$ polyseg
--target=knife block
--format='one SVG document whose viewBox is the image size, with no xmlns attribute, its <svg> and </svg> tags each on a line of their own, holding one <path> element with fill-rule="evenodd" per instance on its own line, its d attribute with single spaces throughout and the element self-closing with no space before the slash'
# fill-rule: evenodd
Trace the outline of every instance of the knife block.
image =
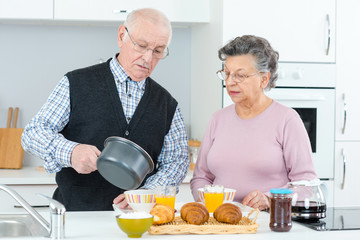
<svg viewBox="0 0 360 240">
<path fill-rule="evenodd" d="M 21 169 L 23 165 L 23 161 L 24 151 L 21 145 L 21 136 L 24 128 L 0 128 L 0 168 L 7 169 Z"/>
</svg>

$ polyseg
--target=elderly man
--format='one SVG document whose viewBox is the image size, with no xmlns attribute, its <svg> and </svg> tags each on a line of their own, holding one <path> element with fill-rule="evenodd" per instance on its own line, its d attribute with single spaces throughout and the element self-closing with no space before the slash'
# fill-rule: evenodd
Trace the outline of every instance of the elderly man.
<svg viewBox="0 0 360 240">
<path fill-rule="evenodd" d="M 177 101 L 162 87 L 149 77 L 160 60 L 169 55 L 168 47 L 172 33 L 171 26 L 165 15 L 155 9 L 139 9 L 129 14 L 124 24 L 118 28 L 118 44 L 120 51 L 116 56 L 104 63 L 69 72 L 62 79 L 40 111 L 25 128 L 22 138 L 22 145 L 25 150 L 38 156 L 44 160 L 44 167 L 49 172 L 56 172 L 56 180 L 58 187 L 54 193 L 53 198 L 63 203 L 69 211 L 96 210 L 111 210 L 113 202 L 124 208 L 127 204 L 123 194 L 124 190 L 116 187 L 105 180 L 98 172 L 96 163 L 103 147 L 104 140 L 110 136 L 120 136 L 135 142 L 148 152 L 155 164 L 155 170 L 145 178 L 141 188 L 152 189 L 161 185 L 177 185 L 181 183 L 187 172 L 189 164 L 187 138 L 183 120 Z"/>
</svg>

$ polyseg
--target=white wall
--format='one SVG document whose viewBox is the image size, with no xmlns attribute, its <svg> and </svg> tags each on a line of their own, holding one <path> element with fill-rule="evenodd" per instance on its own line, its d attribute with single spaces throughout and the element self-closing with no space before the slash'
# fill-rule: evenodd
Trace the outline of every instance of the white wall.
<svg viewBox="0 0 360 240">
<path fill-rule="evenodd" d="M 75 26 L 23 24 L 0 24 L 0 127 L 5 127 L 8 107 L 20 107 L 20 113 L 18 127 L 23 128 L 39 110 L 63 75 L 72 70 L 98 63 L 99 59 L 108 60 L 118 51 L 117 40 L 117 27 L 109 26 Z M 189 28 L 175 28 L 173 32 L 173 38 L 170 48 L 170 57 L 160 61 L 153 73 L 152 77 L 169 91 L 178 101 L 183 114 L 186 126 L 189 133 L 190 119 L 190 49 L 191 33 Z M 40 160 L 25 153 L 24 160 L 24 165 L 42 165 Z"/>
<path fill-rule="evenodd" d="M 213 113 L 222 108 L 222 83 L 216 75 L 216 71 L 222 68 L 221 62 L 218 57 L 218 51 L 222 46 L 222 0 L 212 0 L 210 3 L 210 24 L 193 26 L 191 30 L 191 59 L 192 63 L 191 68 L 191 100 L 192 104 L 191 109 L 191 137 L 202 141 L 208 123 Z"/>
</svg>

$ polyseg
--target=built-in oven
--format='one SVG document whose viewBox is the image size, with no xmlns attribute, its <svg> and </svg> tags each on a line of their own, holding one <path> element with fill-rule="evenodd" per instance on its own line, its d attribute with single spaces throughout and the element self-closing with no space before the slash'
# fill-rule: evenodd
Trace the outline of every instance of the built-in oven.
<svg viewBox="0 0 360 240">
<path fill-rule="evenodd" d="M 318 177 L 323 180 L 332 180 L 334 177 L 334 155 L 335 133 L 335 65 L 331 64 L 279 63 L 279 77 L 276 88 L 266 91 L 266 94 L 273 99 L 283 104 L 292 108 L 298 112 L 308 133 L 312 149 L 315 167 Z M 223 84 L 223 107 L 233 103 L 227 93 Z"/>
<path fill-rule="evenodd" d="M 275 88 L 267 93 L 268 96 L 277 101 L 296 110 L 300 116 L 308 133 L 312 149 L 315 167 L 318 177 L 322 179 L 332 179 L 334 172 L 334 155 L 335 123 L 334 119 L 335 115 L 335 107 L 334 103 L 335 97 L 335 89 L 293 88 Z"/>
</svg>

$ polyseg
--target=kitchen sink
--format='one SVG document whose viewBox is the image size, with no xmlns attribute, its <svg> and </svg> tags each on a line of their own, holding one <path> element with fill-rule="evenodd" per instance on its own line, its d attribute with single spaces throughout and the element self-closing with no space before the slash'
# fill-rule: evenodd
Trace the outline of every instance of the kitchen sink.
<svg viewBox="0 0 360 240">
<path fill-rule="evenodd" d="M 49 237 L 53 239 L 63 239 L 65 234 L 65 214 L 66 210 L 63 204 L 47 196 L 41 194 L 37 194 L 43 197 L 49 201 L 50 217 L 50 223 L 43 218 L 31 205 L 27 202 L 14 190 L 4 184 L 0 184 L 0 190 L 4 191 L 14 198 L 29 214 L 0 214 L 0 237 L 27 237 L 31 236 L 38 237 Z"/>
<path fill-rule="evenodd" d="M 3 237 L 44 237 L 49 235 L 46 229 L 38 224 L 36 222 L 29 214 L 0 214 L 0 238 Z"/>
</svg>

